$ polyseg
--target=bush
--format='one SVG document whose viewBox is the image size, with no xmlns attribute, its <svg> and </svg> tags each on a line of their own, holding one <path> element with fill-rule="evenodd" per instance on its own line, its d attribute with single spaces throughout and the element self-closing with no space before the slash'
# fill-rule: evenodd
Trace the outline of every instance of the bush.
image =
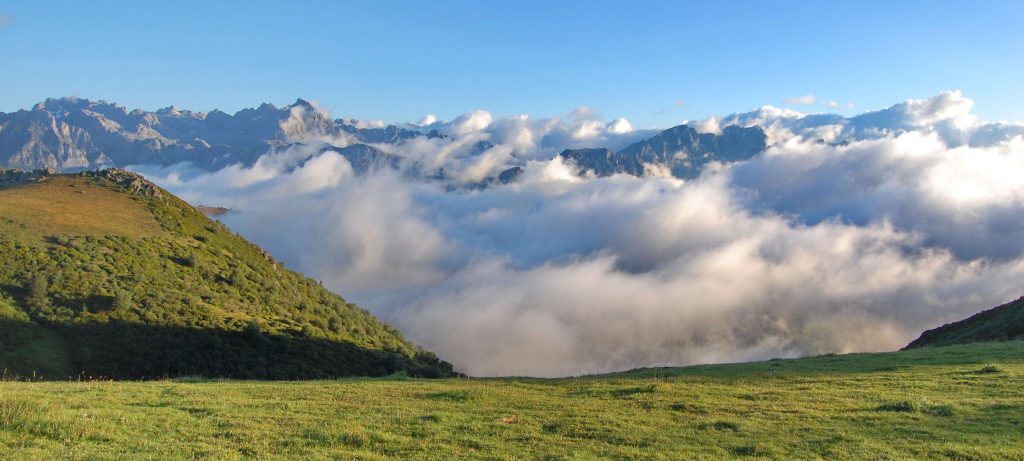
<svg viewBox="0 0 1024 461">
<path fill-rule="evenodd" d="M 45 274 L 39 273 L 37 272 L 30 277 L 27 289 L 27 297 L 29 302 L 33 304 L 47 304 L 48 298 L 47 298 L 49 287 L 48 279 Z"/>
<path fill-rule="evenodd" d="M 119 290 L 115 293 L 111 307 L 115 310 L 129 310 L 135 307 L 132 299 L 131 293 L 125 290 Z"/>
<path fill-rule="evenodd" d="M 637 394 L 648 393 L 655 393 L 657 388 L 658 387 L 654 384 L 644 386 L 627 388 L 621 389 L 617 389 L 612 391 L 612 395 L 620 398 L 629 396 Z"/>
<path fill-rule="evenodd" d="M 994 365 L 987 365 L 975 371 L 976 374 L 992 374 L 1001 373 L 1002 371 L 1000 368 Z"/>
<path fill-rule="evenodd" d="M 948 417 L 955 415 L 955 410 L 952 406 L 943 404 L 939 405 L 930 404 L 927 400 L 923 399 L 917 401 L 907 400 L 883 403 L 875 408 L 876 411 L 889 412 L 918 412 L 934 416 Z"/>
<path fill-rule="evenodd" d="M 197 267 L 198 263 L 198 257 L 195 253 L 191 253 L 179 259 L 180 264 L 186 267 Z"/>
<path fill-rule="evenodd" d="M 955 415 L 955 411 L 953 407 L 949 405 L 935 405 L 926 408 L 924 412 L 928 414 L 933 416 L 948 417 Z"/>
<path fill-rule="evenodd" d="M 875 408 L 876 411 L 893 412 L 913 412 L 917 410 L 918 406 L 914 402 L 907 400 L 902 401 L 883 403 Z"/>
</svg>

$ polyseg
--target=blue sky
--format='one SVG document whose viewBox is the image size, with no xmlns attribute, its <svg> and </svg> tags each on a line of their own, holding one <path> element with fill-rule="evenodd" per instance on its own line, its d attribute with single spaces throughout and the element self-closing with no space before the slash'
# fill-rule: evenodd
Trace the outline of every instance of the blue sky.
<svg viewBox="0 0 1024 461">
<path fill-rule="evenodd" d="M 301 97 L 319 101 L 337 116 L 412 122 L 429 112 L 445 119 L 480 108 L 501 115 L 554 116 L 587 105 L 609 118 L 624 116 L 638 127 L 664 127 L 685 120 L 755 108 L 765 104 L 785 106 L 783 99 L 815 94 L 816 104 L 792 107 L 808 112 L 825 111 L 824 100 L 855 104 L 847 113 L 880 108 L 910 98 L 926 97 L 947 89 L 959 89 L 977 102 L 975 110 L 984 120 L 1024 120 L 1024 1 L 688 2 L 469 2 L 315 2 L 213 2 L 34 1 L 0 2 L 0 112 L 27 108 L 48 96 L 74 96 L 107 100 L 151 110 L 173 104 L 183 108 L 233 111 L 267 101 L 282 105 Z"/>
</svg>

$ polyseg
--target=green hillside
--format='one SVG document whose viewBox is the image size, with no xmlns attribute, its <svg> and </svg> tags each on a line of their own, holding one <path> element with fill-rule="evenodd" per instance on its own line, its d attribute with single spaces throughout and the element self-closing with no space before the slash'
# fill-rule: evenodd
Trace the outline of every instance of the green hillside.
<svg viewBox="0 0 1024 461">
<path fill-rule="evenodd" d="M 398 331 L 313 281 L 281 266 L 272 257 L 181 200 L 137 176 L 119 169 L 70 175 L 28 174 L 0 170 L 0 367 L 7 376 L 63 379 L 80 377 L 141 378 L 192 375 L 244 378 L 319 378 L 363 375 L 378 376 L 401 372 L 415 376 L 450 376 L 451 366 L 404 339 Z"/>
<path fill-rule="evenodd" d="M 895 353 L 835 355 L 754 363 L 645 370 L 612 375 L 567 379 L 348 379 L 333 381 L 275 382 L 178 380 L 147 382 L 0 382 L 0 457 L 23 460 L 76 459 L 102 460 L 139 459 L 293 459 L 298 460 L 375 459 L 624 459 L 647 460 L 734 459 L 1024 460 L 1024 342 L 1007 342 L 917 349 Z"/>
<path fill-rule="evenodd" d="M 925 332 L 918 338 L 906 346 L 907 349 L 926 346 L 937 346 L 980 342 L 1001 341 L 1024 339 L 1024 296 L 1014 301 L 976 314 L 966 319 L 945 325 Z"/>
</svg>

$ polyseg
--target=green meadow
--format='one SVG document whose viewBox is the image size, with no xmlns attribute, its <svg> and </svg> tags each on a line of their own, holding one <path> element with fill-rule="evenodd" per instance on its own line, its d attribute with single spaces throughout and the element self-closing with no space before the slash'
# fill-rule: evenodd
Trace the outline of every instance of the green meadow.
<svg viewBox="0 0 1024 461">
<path fill-rule="evenodd" d="M 491 459 L 723 459 L 748 458 L 821 459 L 1024 459 L 1024 343 L 1018 341 L 916 349 L 891 353 L 838 355 L 750 363 L 639 370 L 600 376 L 560 379 L 413 379 L 400 377 L 284 382 L 187 379 L 158 381 L 0 382 L 0 445 L 4 459 Z"/>
</svg>

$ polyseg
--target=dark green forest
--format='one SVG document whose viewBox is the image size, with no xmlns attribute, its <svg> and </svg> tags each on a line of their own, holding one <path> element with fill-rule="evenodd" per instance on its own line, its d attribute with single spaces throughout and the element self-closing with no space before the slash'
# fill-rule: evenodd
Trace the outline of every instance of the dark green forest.
<svg viewBox="0 0 1024 461">
<path fill-rule="evenodd" d="M 298 379 L 349 376 L 380 376 L 398 373 L 426 377 L 452 376 L 451 365 L 404 339 L 399 331 L 323 287 L 319 282 L 286 269 L 269 255 L 183 201 L 134 174 L 119 169 L 68 175 L 53 175 L 0 189 L 0 367 L 7 377 L 68 379 L 80 377 L 145 379 L 187 375 L 266 379 Z"/>
</svg>

